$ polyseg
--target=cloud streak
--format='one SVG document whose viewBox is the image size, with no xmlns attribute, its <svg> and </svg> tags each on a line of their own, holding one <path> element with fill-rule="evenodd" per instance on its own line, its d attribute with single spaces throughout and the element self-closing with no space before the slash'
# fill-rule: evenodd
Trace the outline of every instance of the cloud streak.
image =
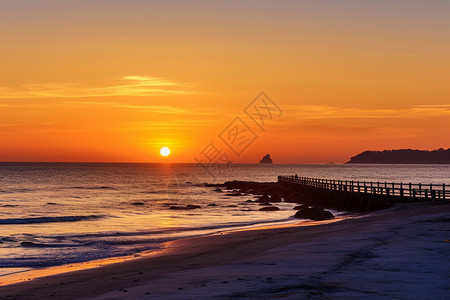
<svg viewBox="0 0 450 300">
<path fill-rule="evenodd" d="M 398 118 L 414 118 L 429 117 L 450 116 L 450 105 L 416 105 L 402 109 L 375 109 L 353 108 L 346 108 L 330 106 L 323 106 L 305 105 L 301 106 L 295 105 L 282 106 L 289 115 L 293 115 L 297 118 L 308 119 L 375 119 Z"/>
<path fill-rule="evenodd" d="M 127 96 L 157 96 L 194 94 L 187 89 L 189 86 L 178 83 L 162 78 L 142 76 L 126 76 L 121 79 L 121 84 L 98 87 L 92 87 L 77 83 L 51 83 L 29 84 L 22 85 L 20 88 L 0 87 L 0 99 L 16 99 L 39 98 L 73 98 L 96 97 Z"/>
<path fill-rule="evenodd" d="M 158 114 L 177 115 L 182 115 L 186 116 L 190 115 L 195 116 L 209 116 L 215 119 L 219 117 L 226 117 L 229 115 L 222 111 L 215 108 L 192 108 L 163 105 L 135 104 L 129 103 L 125 103 L 106 101 L 63 101 L 61 102 L 55 102 L 54 105 L 66 107 L 82 108 L 83 107 L 92 107 L 96 106 L 101 107 L 114 108 L 128 110 L 134 110 L 140 112 L 149 112 Z M 25 107 L 28 105 L 24 105 Z"/>
</svg>

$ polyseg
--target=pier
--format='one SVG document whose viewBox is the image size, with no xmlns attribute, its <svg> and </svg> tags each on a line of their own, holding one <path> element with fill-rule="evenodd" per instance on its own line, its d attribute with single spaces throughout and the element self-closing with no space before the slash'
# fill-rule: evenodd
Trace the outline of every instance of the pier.
<svg viewBox="0 0 450 300">
<path fill-rule="evenodd" d="M 437 201 L 450 201 L 450 190 L 447 184 L 419 184 L 408 183 L 382 182 L 343 180 L 289 176 L 278 176 L 278 182 L 284 185 L 295 186 L 300 192 L 305 193 L 314 198 L 315 202 L 322 202 L 322 204 L 340 209 L 345 209 L 357 211 L 371 211 L 391 206 L 395 203 L 410 202 Z"/>
</svg>

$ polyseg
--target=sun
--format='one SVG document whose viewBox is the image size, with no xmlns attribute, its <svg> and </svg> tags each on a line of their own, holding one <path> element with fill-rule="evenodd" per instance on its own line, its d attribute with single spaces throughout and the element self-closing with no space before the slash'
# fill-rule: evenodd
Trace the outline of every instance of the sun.
<svg viewBox="0 0 450 300">
<path fill-rule="evenodd" d="M 167 147 L 162 147 L 160 150 L 160 154 L 163 156 L 168 156 L 170 153 L 171 152 L 169 148 Z"/>
</svg>

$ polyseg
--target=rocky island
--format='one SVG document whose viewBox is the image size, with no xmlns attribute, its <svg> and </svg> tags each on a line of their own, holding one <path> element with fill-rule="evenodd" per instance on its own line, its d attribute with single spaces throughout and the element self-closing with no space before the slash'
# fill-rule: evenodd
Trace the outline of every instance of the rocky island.
<svg viewBox="0 0 450 300">
<path fill-rule="evenodd" d="M 261 164 L 265 163 L 272 164 L 273 162 L 270 156 L 270 154 L 268 154 L 264 156 L 260 161 Z"/>
</svg>

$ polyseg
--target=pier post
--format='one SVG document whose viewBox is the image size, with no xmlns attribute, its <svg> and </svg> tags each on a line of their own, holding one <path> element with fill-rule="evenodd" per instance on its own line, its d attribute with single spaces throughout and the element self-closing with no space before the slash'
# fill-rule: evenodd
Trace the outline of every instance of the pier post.
<svg viewBox="0 0 450 300">
<path fill-rule="evenodd" d="M 402 200 L 403 203 L 404 197 L 404 193 L 403 184 L 401 181 L 400 186 L 400 196 Z"/>
</svg>

